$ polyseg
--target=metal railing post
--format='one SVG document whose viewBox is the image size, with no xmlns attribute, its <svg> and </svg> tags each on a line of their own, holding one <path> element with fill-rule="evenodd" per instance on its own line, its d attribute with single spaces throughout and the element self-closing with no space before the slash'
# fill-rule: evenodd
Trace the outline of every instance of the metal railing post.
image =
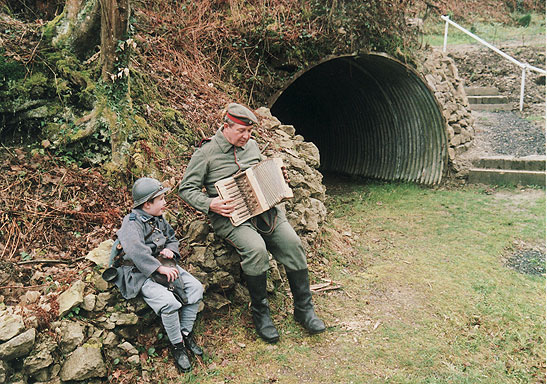
<svg viewBox="0 0 547 384">
<path fill-rule="evenodd" d="M 522 113 L 523 110 L 524 96 L 525 87 L 525 83 L 527 66 L 526 63 L 522 68 L 521 86 L 520 101 L 519 105 L 519 109 Z"/>
<path fill-rule="evenodd" d="M 443 51 L 444 52 L 446 52 L 447 48 L 448 29 L 449 23 L 447 19 L 445 22 L 444 38 Z M 448 15 L 447 18 L 448 19 Z"/>
<path fill-rule="evenodd" d="M 449 19 L 449 17 L 444 15 L 440 18 L 446 22 L 445 27 L 444 43 L 443 48 L 443 52 L 446 52 L 447 40 L 448 24 L 450 24 L 471 37 L 500 55 L 514 64 L 518 66 L 522 69 L 521 85 L 520 104 L 520 111 L 523 111 L 524 95 L 526 74 L 526 70 L 531 70 L 543 74 L 547 74 L 546 70 L 533 66 L 527 63 L 523 63 L 517 60 L 495 47 L 474 34 Z"/>
</svg>

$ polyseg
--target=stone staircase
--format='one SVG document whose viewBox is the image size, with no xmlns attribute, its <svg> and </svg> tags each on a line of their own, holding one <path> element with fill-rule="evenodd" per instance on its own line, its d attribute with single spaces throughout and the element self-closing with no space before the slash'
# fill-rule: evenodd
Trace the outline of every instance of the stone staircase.
<svg viewBox="0 0 547 384">
<path fill-rule="evenodd" d="M 469 169 L 468 183 L 478 183 L 496 185 L 533 185 L 546 187 L 546 156 L 542 155 L 535 155 L 519 158 L 508 156 L 498 156 L 478 158 L 472 161 L 474 168 Z"/>
<path fill-rule="evenodd" d="M 465 91 L 470 105 L 471 110 L 482 111 L 487 111 L 512 110 L 512 104 L 508 102 L 508 98 L 506 96 L 500 95 L 498 89 L 494 87 L 465 87 Z"/>
</svg>

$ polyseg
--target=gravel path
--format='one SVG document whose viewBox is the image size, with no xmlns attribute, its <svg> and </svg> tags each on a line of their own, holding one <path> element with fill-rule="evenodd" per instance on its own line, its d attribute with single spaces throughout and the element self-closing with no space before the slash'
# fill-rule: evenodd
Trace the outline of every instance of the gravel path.
<svg viewBox="0 0 547 384">
<path fill-rule="evenodd" d="M 545 129 L 524 119 L 512 112 L 505 111 L 501 112 L 494 112 L 472 111 L 475 118 L 475 144 L 465 156 L 469 158 L 480 156 L 507 155 L 518 157 L 523 157 L 533 155 L 545 155 Z"/>
<path fill-rule="evenodd" d="M 512 111 L 489 112 L 483 111 L 473 111 L 475 134 L 475 140 L 472 148 L 462 155 L 462 159 L 471 159 L 483 156 L 508 155 L 519 157 L 534 155 L 545 155 L 545 97 L 546 93 L 545 82 L 545 76 L 535 72 L 528 73 L 525 91 L 524 110 L 519 112 L 519 101 L 521 81 L 520 70 L 512 63 L 503 59 L 496 53 L 479 45 L 462 45 L 449 47 L 449 54 L 455 61 L 458 68 L 459 74 L 468 86 L 496 87 L 502 95 L 506 96 L 513 107 Z M 535 41 L 529 41 L 526 46 L 519 44 L 503 44 L 498 47 L 519 60 L 541 68 L 545 68 L 545 41 L 544 37 Z"/>
</svg>

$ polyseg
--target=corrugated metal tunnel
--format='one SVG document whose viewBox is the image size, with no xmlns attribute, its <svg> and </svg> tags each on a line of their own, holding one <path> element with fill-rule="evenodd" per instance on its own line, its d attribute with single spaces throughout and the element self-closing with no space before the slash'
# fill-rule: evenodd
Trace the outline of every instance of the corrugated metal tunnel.
<svg viewBox="0 0 547 384">
<path fill-rule="evenodd" d="M 284 89 L 278 93 L 270 104 L 271 113 L 285 124 L 293 125 L 296 131 L 319 148 L 321 159 L 321 171 L 388 180 L 398 180 L 429 184 L 440 183 L 447 160 L 447 142 L 444 118 L 433 93 L 415 71 L 394 59 L 382 54 L 368 54 L 337 57 L 325 61 L 300 74 Z"/>
</svg>

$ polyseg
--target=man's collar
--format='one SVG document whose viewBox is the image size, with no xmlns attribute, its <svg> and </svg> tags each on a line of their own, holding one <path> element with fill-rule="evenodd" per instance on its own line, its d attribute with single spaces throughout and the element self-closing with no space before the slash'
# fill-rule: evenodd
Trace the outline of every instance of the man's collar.
<svg viewBox="0 0 547 384">
<path fill-rule="evenodd" d="M 217 139 L 216 141 L 220 148 L 223 153 L 226 153 L 231 150 L 234 146 L 227 140 L 222 131 L 222 128 L 219 128 L 216 134 Z M 246 144 L 242 147 L 235 147 L 238 148 L 245 149 Z"/>
</svg>

